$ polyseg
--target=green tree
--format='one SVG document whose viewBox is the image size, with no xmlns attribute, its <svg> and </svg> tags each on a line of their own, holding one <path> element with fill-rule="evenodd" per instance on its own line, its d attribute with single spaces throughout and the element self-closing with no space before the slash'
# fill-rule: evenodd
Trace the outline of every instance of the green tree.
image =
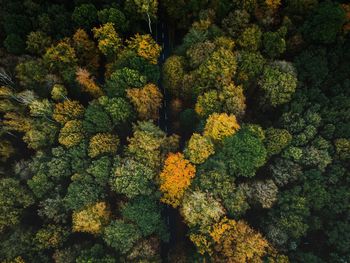
<svg viewBox="0 0 350 263">
<path fill-rule="evenodd" d="M 223 140 L 223 145 L 222 149 L 218 152 L 216 157 L 220 160 L 225 160 L 228 169 L 231 176 L 253 177 L 257 169 L 264 165 L 266 161 L 267 153 L 262 141 L 258 138 L 251 132 L 246 129 L 241 129 L 234 135 L 227 138 Z"/>
<path fill-rule="evenodd" d="M 23 39 L 19 35 L 15 34 L 9 34 L 4 41 L 4 45 L 6 48 L 8 52 L 15 54 L 18 54 L 16 55 L 23 53 L 25 49 L 25 43 Z"/>
<path fill-rule="evenodd" d="M 46 49 L 50 47 L 52 43 L 52 40 L 50 36 L 41 31 L 34 31 L 29 34 L 28 34 L 26 42 L 26 50 L 30 52 L 37 55 L 41 55 L 45 53 Z"/>
<path fill-rule="evenodd" d="M 96 23 L 97 19 L 97 11 L 96 7 L 92 4 L 83 4 L 79 6 L 76 6 L 72 14 L 72 19 L 74 23 L 75 23 L 77 27 L 82 27 L 86 29 L 89 29 Z"/>
<path fill-rule="evenodd" d="M 276 155 L 274 154 L 279 154 L 284 148 L 288 146 L 292 139 L 292 135 L 286 130 L 282 129 L 268 128 L 265 132 L 266 138 L 264 142 L 265 142 L 265 146 L 269 156 Z"/>
<path fill-rule="evenodd" d="M 345 12 L 338 3 L 328 1 L 320 4 L 316 7 L 312 13 L 305 22 L 302 28 L 303 34 L 305 38 L 311 42 L 323 44 L 330 44 L 335 41 L 337 36 L 340 32 L 345 21 Z"/>
<path fill-rule="evenodd" d="M 112 7 L 108 8 L 105 8 L 97 12 L 98 20 L 103 24 L 109 23 L 113 23 L 115 27 L 116 27 L 118 32 L 125 32 L 128 28 L 128 22 L 126 18 L 126 17 L 122 11 L 116 8 Z"/>
<path fill-rule="evenodd" d="M 214 146 L 210 139 L 204 137 L 197 133 L 194 133 L 191 137 L 186 148 L 184 152 L 186 156 L 192 163 L 197 164 L 203 163 L 210 155 L 214 154 Z"/>
<path fill-rule="evenodd" d="M 104 132 L 111 132 L 113 128 L 112 121 L 108 114 L 107 113 L 102 106 L 101 106 L 97 103 L 90 103 L 90 104 L 86 109 L 84 116 L 83 123 L 83 127 L 86 132 L 90 134 L 94 134 Z"/>
<path fill-rule="evenodd" d="M 237 43 L 242 49 L 253 52 L 259 50 L 259 49 L 261 45 L 262 32 L 260 28 L 256 25 L 252 25 L 244 30 L 237 40 Z"/>
<path fill-rule="evenodd" d="M 135 197 L 139 195 L 151 195 L 155 190 L 153 181 L 155 177 L 154 171 L 150 168 L 130 158 L 127 158 L 122 161 L 115 169 L 110 183 L 112 188 L 116 193 L 123 194 L 130 198 Z"/>
<path fill-rule="evenodd" d="M 285 72 L 281 69 L 277 67 L 270 66 L 266 66 L 264 70 L 263 74 L 259 81 L 259 87 L 263 93 L 263 101 L 264 105 L 269 106 L 275 107 L 286 103 L 290 101 L 297 87 L 297 79 L 293 71 L 291 72 L 289 71 Z"/>
<path fill-rule="evenodd" d="M 156 200 L 149 197 L 139 196 L 129 202 L 122 208 L 121 212 L 124 219 L 132 222 L 137 225 L 141 232 L 144 237 L 154 234 L 158 234 L 165 242 L 168 238 L 168 233 L 166 232 L 166 228 L 164 220 L 162 219 L 160 207 Z"/>
<path fill-rule="evenodd" d="M 22 186 L 18 180 L 10 178 L 0 178 L 0 205 L 1 203 L 0 210 L 0 232 L 3 232 L 7 227 L 11 227 L 19 223 L 21 219 L 24 209 L 30 207 L 34 202 L 33 198 L 28 190 L 23 186 Z"/>
<path fill-rule="evenodd" d="M 135 244 L 141 237 L 141 232 L 133 224 L 127 223 L 121 220 L 112 221 L 104 230 L 103 235 L 104 241 L 111 247 L 115 249 L 125 255 Z"/>
</svg>

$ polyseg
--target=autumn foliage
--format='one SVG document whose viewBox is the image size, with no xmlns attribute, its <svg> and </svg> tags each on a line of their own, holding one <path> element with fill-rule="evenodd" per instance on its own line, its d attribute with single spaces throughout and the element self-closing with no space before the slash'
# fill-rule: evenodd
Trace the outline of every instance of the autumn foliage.
<svg viewBox="0 0 350 263">
<path fill-rule="evenodd" d="M 174 207 L 178 207 L 182 199 L 185 191 L 191 183 L 192 178 L 195 176 L 195 167 L 189 161 L 184 158 L 183 154 L 179 153 L 170 153 L 165 161 L 163 170 L 160 175 L 160 190 L 163 194 L 161 201 Z"/>
</svg>

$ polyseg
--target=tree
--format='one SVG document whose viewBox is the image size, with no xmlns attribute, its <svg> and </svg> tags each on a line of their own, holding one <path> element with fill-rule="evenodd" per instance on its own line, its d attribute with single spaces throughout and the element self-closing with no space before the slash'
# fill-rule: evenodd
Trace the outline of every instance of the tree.
<svg viewBox="0 0 350 263">
<path fill-rule="evenodd" d="M 163 65 L 163 81 L 164 85 L 169 92 L 174 96 L 178 97 L 182 96 L 183 89 L 182 85 L 184 74 L 185 74 L 184 69 L 184 58 L 176 55 L 173 55 L 168 58 Z"/>
<path fill-rule="evenodd" d="M 88 206 L 82 210 L 78 211 L 74 211 L 72 216 L 73 230 L 75 232 L 84 232 L 93 234 L 97 234 L 101 232 L 103 227 L 108 224 L 110 217 L 110 212 L 108 207 L 105 202 L 99 202 L 92 205 Z"/>
<path fill-rule="evenodd" d="M 340 160 L 346 160 L 350 159 L 350 140 L 348 139 L 342 138 L 338 138 L 340 139 L 335 140 L 335 144 L 336 152 L 338 155 Z"/>
<path fill-rule="evenodd" d="M 95 134 L 101 132 L 111 132 L 113 128 L 112 121 L 110 117 L 107 113 L 102 106 L 99 105 L 97 101 L 93 101 L 87 108 L 84 114 L 83 126 L 85 131 L 90 134 Z"/>
<path fill-rule="evenodd" d="M 227 84 L 235 73 L 237 67 L 236 62 L 236 58 L 232 50 L 221 47 L 218 50 L 214 51 L 204 63 L 200 65 L 196 71 L 196 74 L 198 74 L 198 86 L 195 91 L 196 95 L 201 93 L 210 87 L 220 87 L 225 84 Z"/>
<path fill-rule="evenodd" d="M 186 148 L 184 152 L 186 157 L 193 163 L 195 164 L 199 164 L 205 162 L 205 160 L 215 152 L 213 143 L 212 143 L 210 139 L 204 137 L 197 133 L 194 133 L 191 137 Z"/>
<path fill-rule="evenodd" d="M 141 232 L 143 237 L 146 237 L 153 234 L 158 234 L 162 240 L 166 241 L 168 238 L 168 233 L 166 232 L 166 228 L 165 223 L 161 215 L 161 210 L 157 200 L 152 198 L 143 196 L 139 196 L 129 202 L 122 208 L 121 212 L 124 219 L 132 222 L 137 225 Z"/>
<path fill-rule="evenodd" d="M 264 208 L 271 208 L 277 199 L 277 196 L 278 188 L 275 183 L 271 180 L 268 180 L 264 181 L 255 181 L 252 183 L 248 185 L 247 190 L 246 190 L 249 197 L 252 201 L 259 204 Z"/>
<path fill-rule="evenodd" d="M 159 118 L 159 111 L 162 102 L 163 96 L 156 85 L 150 83 L 141 88 L 137 88 L 127 89 L 127 95 L 133 105 L 138 113 L 140 119 L 143 120 L 151 119 L 156 120 Z"/>
<path fill-rule="evenodd" d="M 141 237 L 141 232 L 133 224 L 127 223 L 121 220 L 114 220 L 104 229 L 103 236 L 104 241 L 111 247 L 115 249 L 125 255 L 135 244 Z"/>
<path fill-rule="evenodd" d="M 67 121 L 61 129 L 59 134 L 59 138 L 58 139 L 59 143 L 69 148 L 78 144 L 84 139 L 84 134 L 83 125 L 82 121 L 78 120 L 69 120 L 71 121 Z"/>
<path fill-rule="evenodd" d="M 126 32 L 126 29 L 127 31 L 129 25 L 127 20 L 126 17 L 122 11 L 116 8 L 112 7 L 108 8 L 105 8 L 101 10 L 99 10 L 97 14 L 98 16 L 98 20 L 103 24 L 109 23 L 113 23 L 119 32 Z"/>
<path fill-rule="evenodd" d="M 219 221 L 221 217 L 225 215 L 225 210 L 222 206 L 219 201 L 216 200 L 208 193 L 197 191 L 188 191 L 184 196 L 182 204 L 180 208 L 180 212 L 184 218 L 186 224 L 190 227 L 199 227 L 200 230 L 205 231 L 206 228 Z"/>
<path fill-rule="evenodd" d="M 30 193 L 26 188 L 21 185 L 19 181 L 12 178 L 1 178 L 0 181 L 0 232 L 3 232 L 7 227 L 11 227 L 19 223 L 21 219 L 22 214 L 26 208 L 30 207 L 34 202 L 33 198 Z"/>
<path fill-rule="evenodd" d="M 264 50 L 267 55 L 272 58 L 278 57 L 285 52 L 286 48 L 286 43 L 284 38 L 287 32 L 287 28 L 283 27 L 276 32 L 267 32 L 263 34 L 263 42 Z"/>
<path fill-rule="evenodd" d="M 269 245 L 266 239 L 263 238 L 262 235 L 254 230 L 243 221 L 237 221 L 224 218 L 222 220 L 213 226 L 210 235 L 215 245 L 214 258 L 218 261 L 225 262 L 248 262 L 252 260 L 258 262 L 262 262 L 262 257 L 267 254 L 267 249 Z"/>
<path fill-rule="evenodd" d="M 229 114 L 232 114 L 239 118 L 243 117 L 244 114 L 246 109 L 246 99 L 241 85 L 237 86 L 232 83 L 228 85 L 223 87 L 223 91 L 219 93 L 219 99 L 222 104 L 223 111 Z"/>
<path fill-rule="evenodd" d="M 102 154 L 116 154 L 119 144 L 119 138 L 115 135 L 108 133 L 98 133 L 95 135 L 90 139 L 88 153 L 91 158 L 94 158 Z"/>
<path fill-rule="evenodd" d="M 71 67 L 76 65 L 77 61 L 76 53 L 72 46 L 69 44 L 67 39 L 59 42 L 54 46 L 52 46 L 46 50 L 46 52 L 43 57 L 44 61 L 49 67 L 51 69 L 55 71 L 64 71 L 67 67 Z"/>
<path fill-rule="evenodd" d="M 126 154 L 134 159 L 139 162 L 155 170 L 159 170 L 160 166 L 162 162 L 166 157 L 169 152 L 173 152 L 177 150 L 179 143 L 179 137 L 176 135 L 174 135 L 167 137 L 165 133 L 151 122 L 149 120 L 148 122 L 144 121 L 145 122 L 138 122 L 133 128 L 133 137 L 129 138 L 128 139 L 129 144 L 126 150 Z"/>
<path fill-rule="evenodd" d="M 158 1 L 156 0 L 147 0 L 149 1 L 143 0 L 127 0 L 125 4 L 125 8 L 131 13 L 135 13 L 135 8 L 137 13 L 143 16 L 146 16 L 148 21 L 149 29 L 150 33 L 152 33 L 151 23 L 151 19 L 157 17 L 158 5 Z"/>
<path fill-rule="evenodd" d="M 243 83 L 248 83 L 254 81 L 263 71 L 264 66 L 265 62 L 265 58 L 258 52 L 242 51 L 244 50 L 238 52 L 237 59 L 238 65 L 237 72 L 237 76 L 240 82 Z"/>
<path fill-rule="evenodd" d="M 297 78 L 293 72 L 285 72 L 281 69 L 277 67 L 270 66 L 266 66 L 264 70 L 263 74 L 259 81 L 259 87 L 263 93 L 263 102 L 265 105 L 275 107 L 286 103 L 290 101 L 297 87 Z"/>
<path fill-rule="evenodd" d="M 78 119 L 82 118 L 85 110 L 83 106 L 77 101 L 65 100 L 65 101 L 55 104 L 55 106 L 53 114 L 53 119 L 63 125 L 67 122 L 71 120 Z"/>
<path fill-rule="evenodd" d="M 150 168 L 130 158 L 126 158 L 115 168 L 113 176 L 110 183 L 113 190 L 117 193 L 121 194 L 125 194 L 128 198 L 132 198 L 141 195 L 151 195 L 155 190 L 153 181 L 155 177 L 154 171 Z"/>
<path fill-rule="evenodd" d="M 56 248 L 60 246 L 65 242 L 69 234 L 69 232 L 67 228 L 59 226 L 60 225 L 47 225 L 42 228 L 36 233 L 33 241 L 35 242 L 35 246 L 40 250 L 45 249 Z"/>
<path fill-rule="evenodd" d="M 261 43 L 262 33 L 260 28 L 256 25 L 252 25 L 244 30 L 240 36 L 237 40 L 237 44 L 243 49 L 247 51 L 251 51 L 253 52 L 259 50 Z"/>
<path fill-rule="evenodd" d="M 187 50 L 186 51 L 186 55 L 189 59 L 189 65 L 194 69 L 198 67 L 205 62 L 206 59 L 215 51 L 216 45 L 211 41 L 207 40 L 207 41 L 197 43 L 192 46 Z"/>
<path fill-rule="evenodd" d="M 75 263 L 83 263 L 91 261 L 107 263 L 116 263 L 115 257 L 107 252 L 107 248 L 106 248 L 100 244 L 94 244 L 94 245 L 88 248 L 84 249 L 79 253 L 78 257 L 75 256 L 72 260 L 77 262 Z M 74 248 L 74 251 L 79 250 L 80 250 L 78 246 L 78 249 Z M 67 261 L 63 261 L 62 263 L 66 262 Z M 58 262 L 56 263 L 60 263 L 62 262 Z"/>
<path fill-rule="evenodd" d="M 175 208 L 179 206 L 182 199 L 185 191 L 189 186 L 193 177 L 195 176 L 195 166 L 191 165 L 189 161 L 185 159 L 181 153 L 170 153 L 165 161 L 163 170 L 160 175 L 160 190 L 163 194 L 161 201 L 167 204 L 171 205 Z"/>
<path fill-rule="evenodd" d="M 34 117 L 41 117 L 48 118 L 52 116 L 53 112 L 53 105 L 46 99 L 42 99 L 44 100 L 33 100 L 29 105 L 30 115 Z"/>
<path fill-rule="evenodd" d="M 88 206 L 92 205 L 106 197 L 105 189 L 105 185 L 100 185 L 97 178 L 83 172 L 82 170 L 82 174 L 75 174 L 70 177 L 72 181 L 69 185 L 67 189 L 67 193 L 65 197 L 64 196 L 64 201 L 65 209 L 70 210 L 79 211 Z"/>
<path fill-rule="evenodd" d="M 16 55 L 23 53 L 25 49 L 25 43 L 23 39 L 19 35 L 15 34 L 9 34 L 4 41 L 4 45 L 6 48 L 8 52 L 15 54 L 18 54 Z"/>
<path fill-rule="evenodd" d="M 160 53 L 161 52 L 161 48 L 154 39 L 153 39 L 151 35 L 141 35 L 137 33 L 134 37 L 132 37 L 128 40 L 126 40 L 127 48 L 136 52 L 139 56 L 144 58 L 150 62 L 152 64 L 157 64 Z"/>
<path fill-rule="evenodd" d="M 127 68 L 122 68 L 124 69 L 119 69 L 112 73 L 110 77 L 107 80 L 105 85 L 105 89 L 108 96 L 110 97 L 125 96 L 126 94 L 126 90 L 129 88 L 140 88 L 146 84 L 147 80 L 148 79 L 144 76 L 138 71 Z"/>
<path fill-rule="evenodd" d="M 117 33 L 114 28 L 114 27 L 113 23 L 107 23 L 98 28 L 96 27 L 92 29 L 93 35 L 94 33 L 94 38 L 98 40 L 98 47 L 101 52 L 108 58 L 113 59 L 115 58 L 122 45 L 122 40 Z"/>
<path fill-rule="evenodd" d="M 6 162 L 6 160 L 10 158 L 15 152 L 15 148 L 13 146 L 10 141 L 6 140 L 0 140 L 0 161 L 2 162 Z"/>
<path fill-rule="evenodd" d="M 134 112 L 133 114 L 132 106 L 124 99 L 119 97 L 115 98 L 108 98 L 107 96 L 103 96 L 98 99 L 98 102 L 110 116 L 115 127 L 116 126 L 123 123 L 124 123 L 133 118 Z"/>
<path fill-rule="evenodd" d="M 266 136 L 265 142 L 265 146 L 269 156 L 276 155 L 274 154 L 279 154 L 284 148 L 288 146 L 292 139 L 292 136 L 287 130 L 283 129 L 268 128 L 265 132 Z"/>
<path fill-rule="evenodd" d="M 67 94 L 68 94 L 67 90 L 63 85 L 59 84 L 55 84 L 52 88 L 51 92 L 51 96 L 53 100 L 58 101 L 60 101 L 64 99 L 68 101 L 67 98 Z"/>
<path fill-rule="evenodd" d="M 223 146 L 221 150 L 217 153 L 216 157 L 220 160 L 225 160 L 226 165 L 229 172 L 231 176 L 253 177 L 257 169 L 264 165 L 266 161 L 267 153 L 262 141 L 258 138 L 251 132 L 246 129 L 242 129 L 234 135 L 226 138 L 222 141 Z"/>
<path fill-rule="evenodd" d="M 317 6 L 312 13 L 305 22 L 302 28 L 303 34 L 305 38 L 311 42 L 323 44 L 330 44 L 335 41 L 337 36 L 340 32 L 345 21 L 345 12 L 338 3 L 328 2 L 323 2 Z"/>
<path fill-rule="evenodd" d="M 50 47 L 52 43 L 52 40 L 50 36 L 41 31 L 32 31 L 34 32 L 30 32 L 27 36 L 26 45 L 26 49 L 30 52 L 36 55 L 41 55 L 45 53 L 46 49 Z"/>
<path fill-rule="evenodd" d="M 208 137 L 214 140 L 215 141 L 221 141 L 225 138 L 234 134 L 240 127 L 234 115 L 228 115 L 224 113 L 219 114 L 215 113 L 211 115 L 210 115 L 206 122 L 203 135 Z"/>
<path fill-rule="evenodd" d="M 249 23 L 250 17 L 249 13 L 245 10 L 234 10 L 229 13 L 222 21 L 223 28 L 231 37 L 235 38 L 247 27 Z"/>
<path fill-rule="evenodd" d="M 216 113 L 220 113 L 222 110 L 222 105 L 219 98 L 219 93 L 215 90 L 210 90 L 210 91 L 203 93 L 205 94 L 200 95 L 197 97 L 197 101 L 195 105 L 195 110 L 198 115 L 202 117 L 207 117 L 212 114 Z"/>
<path fill-rule="evenodd" d="M 109 182 L 110 174 L 112 167 L 112 161 L 110 157 L 106 156 L 103 156 L 100 158 L 92 161 L 88 168 L 87 168 L 86 172 L 92 175 L 97 183 L 103 186 L 104 186 Z"/>
<path fill-rule="evenodd" d="M 74 23 L 75 23 L 77 27 L 82 27 L 86 29 L 89 29 L 96 23 L 97 19 L 97 11 L 96 7 L 92 4 L 83 4 L 79 6 L 76 6 L 72 14 L 72 19 Z"/>
<path fill-rule="evenodd" d="M 97 98 L 103 95 L 103 93 L 102 89 L 98 86 L 93 78 L 90 74 L 86 69 L 79 68 L 76 72 L 76 79 L 78 83 L 82 86 L 82 90 L 85 92 L 89 93 L 92 97 Z"/>
<path fill-rule="evenodd" d="M 98 69 L 99 65 L 99 59 L 100 61 L 99 53 L 95 45 L 94 41 L 90 39 L 88 34 L 82 29 L 78 29 L 74 34 L 72 38 L 72 44 L 76 52 L 78 61 L 78 64 L 83 67 L 88 69 L 91 72 L 96 73 Z"/>
</svg>

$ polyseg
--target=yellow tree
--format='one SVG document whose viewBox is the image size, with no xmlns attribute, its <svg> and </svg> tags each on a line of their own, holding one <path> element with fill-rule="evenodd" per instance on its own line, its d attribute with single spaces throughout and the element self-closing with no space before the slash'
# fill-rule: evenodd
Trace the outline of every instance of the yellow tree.
<svg viewBox="0 0 350 263">
<path fill-rule="evenodd" d="M 197 133 L 194 133 L 191 137 L 185 150 L 185 154 L 189 159 L 192 163 L 197 164 L 203 163 L 210 155 L 214 154 L 214 146 L 210 139 L 204 137 Z"/>
<path fill-rule="evenodd" d="M 90 141 L 88 151 L 89 157 L 93 158 L 101 154 L 116 154 L 119 143 L 119 138 L 115 135 L 107 133 L 99 133 L 95 135 L 90 139 Z"/>
<path fill-rule="evenodd" d="M 215 262 L 230 262 L 237 263 L 254 262 L 256 263 L 263 262 L 262 257 L 266 255 L 269 245 L 266 239 L 243 221 L 237 221 L 225 218 L 223 218 L 220 222 L 216 223 L 211 229 L 210 236 L 214 244 L 214 253 L 213 257 Z"/>
<path fill-rule="evenodd" d="M 122 45 L 122 40 L 119 36 L 115 30 L 114 25 L 113 23 L 107 23 L 101 26 L 102 27 L 96 28 L 96 27 L 92 29 L 94 36 L 98 41 L 98 47 L 101 52 L 108 57 L 113 58 L 115 58 L 116 55 L 120 49 Z"/>
<path fill-rule="evenodd" d="M 219 113 L 214 113 L 208 117 L 204 130 L 204 136 L 206 136 L 214 140 L 215 141 L 220 141 L 229 136 L 233 135 L 240 127 L 240 126 L 237 122 L 236 117 L 233 115 L 229 115 L 225 113 L 217 114 Z"/>
<path fill-rule="evenodd" d="M 163 194 L 161 201 L 174 207 L 175 208 L 180 205 L 182 199 L 185 191 L 189 186 L 193 177 L 195 176 L 196 167 L 189 162 L 189 161 L 184 158 L 183 154 L 179 153 L 170 153 L 165 161 L 165 164 L 163 170 L 160 175 L 160 190 Z"/>
<path fill-rule="evenodd" d="M 159 118 L 159 108 L 161 107 L 161 103 L 163 98 L 163 96 L 156 85 L 150 83 L 141 88 L 132 88 L 127 90 L 127 95 L 133 105 L 138 113 L 140 119 L 143 120 L 154 119 L 154 120 Z"/>
<path fill-rule="evenodd" d="M 83 106 L 77 101 L 66 100 L 64 101 L 56 104 L 54 110 L 53 115 L 53 119 L 63 125 L 70 120 L 82 118 L 85 110 Z"/>
<path fill-rule="evenodd" d="M 94 79 L 90 74 L 88 70 L 80 68 L 79 68 L 76 73 L 76 79 L 78 83 L 82 86 L 82 90 L 85 92 L 89 93 L 92 97 L 97 98 L 103 96 L 104 94 L 102 90 L 96 83 Z"/>
<path fill-rule="evenodd" d="M 157 64 L 158 58 L 160 54 L 161 50 L 161 48 L 152 37 L 152 36 L 148 34 L 144 35 L 141 35 L 137 33 L 134 37 L 130 38 L 130 40 L 126 40 L 126 42 L 128 46 L 128 48 L 136 52 L 139 56 L 144 58 L 149 61 L 153 64 Z"/>
<path fill-rule="evenodd" d="M 101 232 L 103 226 L 107 225 L 109 221 L 111 213 L 105 202 L 99 202 L 86 207 L 80 211 L 74 211 L 72 217 L 73 228 L 73 232 L 84 232 L 93 234 L 97 234 Z"/>
<path fill-rule="evenodd" d="M 12 112 L 8 112 L 4 115 L 4 119 L 3 124 L 4 125 L 6 129 L 21 132 L 26 132 L 30 130 L 32 126 L 31 120 L 27 118 L 18 113 Z"/>
<path fill-rule="evenodd" d="M 83 139 L 84 138 L 82 121 L 78 120 L 71 120 L 67 122 L 66 122 L 62 129 L 60 131 L 58 140 L 60 144 L 61 144 L 67 147 L 71 147 L 76 145 L 80 143 Z"/>
</svg>

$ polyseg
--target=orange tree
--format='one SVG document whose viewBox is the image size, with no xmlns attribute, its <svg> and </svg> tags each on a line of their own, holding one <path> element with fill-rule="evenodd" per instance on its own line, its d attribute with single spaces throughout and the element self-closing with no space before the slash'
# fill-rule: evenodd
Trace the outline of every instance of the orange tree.
<svg viewBox="0 0 350 263">
<path fill-rule="evenodd" d="M 191 183 L 191 179 L 195 176 L 196 169 L 189 161 L 184 158 L 183 154 L 179 153 L 170 153 L 165 161 L 165 164 L 163 170 L 160 175 L 160 190 L 163 194 L 161 201 L 174 207 L 174 208 L 178 207 L 183 197 L 185 191 Z"/>
</svg>

